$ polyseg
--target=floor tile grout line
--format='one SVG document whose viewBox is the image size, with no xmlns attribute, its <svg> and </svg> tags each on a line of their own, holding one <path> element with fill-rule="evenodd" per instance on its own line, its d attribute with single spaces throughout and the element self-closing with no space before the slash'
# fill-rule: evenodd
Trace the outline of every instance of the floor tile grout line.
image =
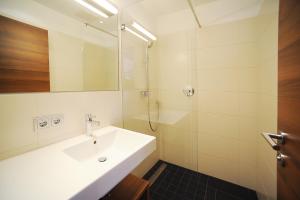
<svg viewBox="0 0 300 200">
<path fill-rule="evenodd" d="M 157 200 L 182 199 L 196 200 L 198 196 L 201 200 L 204 197 L 204 200 L 217 199 L 223 196 L 222 193 L 224 193 L 224 196 L 230 197 L 237 200 L 251 200 L 251 192 L 256 192 L 246 188 L 242 187 L 238 185 L 232 185 L 238 187 L 231 187 L 230 183 L 220 179 L 213 177 L 197 172 L 191 171 L 188 169 L 168 163 L 169 164 L 162 174 L 159 177 L 157 182 L 153 184 L 156 191 L 152 191 L 156 198 L 153 198 L 153 200 Z M 244 188 L 247 195 L 244 199 L 244 193 Z M 205 185 L 205 190 L 203 196 L 203 192 L 204 187 Z M 253 199 L 257 200 L 257 196 L 256 199 L 253 195 Z M 209 184 L 211 179 L 213 181 Z M 149 191 L 151 192 L 151 187 Z"/>
<path fill-rule="evenodd" d="M 215 189 L 214 196 L 215 197 L 214 200 L 217 200 L 217 191 L 219 190 Z"/>
<path fill-rule="evenodd" d="M 205 191 L 204 200 L 206 200 L 207 189 L 208 187 L 208 182 L 209 178 L 207 178 L 206 183 Z"/>
<path fill-rule="evenodd" d="M 197 176 L 196 178 L 197 178 L 196 190 L 194 194 L 194 198 L 192 199 L 196 199 L 197 197 L 197 188 L 199 188 L 200 184 L 200 180 Z"/>
<path fill-rule="evenodd" d="M 190 176 L 188 182 L 187 180 L 187 185 L 185 189 L 185 192 L 187 192 L 189 185 L 191 181 L 191 180 Z M 187 173 L 186 176 L 188 175 Z"/>
<path fill-rule="evenodd" d="M 214 187 L 209 187 L 215 189 L 217 190 L 216 191 L 222 192 L 226 194 L 234 197 L 238 199 L 243 200 L 242 197 L 240 197 L 232 193 L 225 190 L 218 188 L 220 189 L 217 189 Z M 248 195 L 247 196 L 248 198 Z"/>
</svg>

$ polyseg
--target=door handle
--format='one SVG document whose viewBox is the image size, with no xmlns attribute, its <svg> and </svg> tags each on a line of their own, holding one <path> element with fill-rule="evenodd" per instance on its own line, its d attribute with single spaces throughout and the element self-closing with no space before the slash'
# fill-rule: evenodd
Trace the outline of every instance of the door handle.
<svg viewBox="0 0 300 200">
<path fill-rule="evenodd" d="M 283 167 L 285 166 L 285 158 L 288 157 L 280 152 L 278 152 L 276 158 L 280 165 Z"/>
<path fill-rule="evenodd" d="M 270 145 L 273 149 L 278 151 L 280 148 L 279 144 L 284 144 L 285 140 L 285 134 L 282 132 L 279 133 L 281 134 L 267 133 L 263 132 L 265 133 L 262 133 L 262 134 L 265 139 Z M 275 138 L 277 141 L 276 143 L 274 140 Z"/>
</svg>

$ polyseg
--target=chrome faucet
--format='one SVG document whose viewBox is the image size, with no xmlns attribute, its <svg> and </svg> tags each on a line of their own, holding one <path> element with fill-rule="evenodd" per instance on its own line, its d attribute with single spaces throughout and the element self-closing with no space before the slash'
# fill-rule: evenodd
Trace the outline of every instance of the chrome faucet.
<svg viewBox="0 0 300 200">
<path fill-rule="evenodd" d="M 96 126 L 100 126 L 100 121 L 96 121 L 92 119 L 96 117 L 96 116 L 91 115 L 93 114 L 86 114 L 86 121 L 85 119 L 86 125 L 86 135 L 92 137 L 93 137 L 93 127 Z"/>
</svg>

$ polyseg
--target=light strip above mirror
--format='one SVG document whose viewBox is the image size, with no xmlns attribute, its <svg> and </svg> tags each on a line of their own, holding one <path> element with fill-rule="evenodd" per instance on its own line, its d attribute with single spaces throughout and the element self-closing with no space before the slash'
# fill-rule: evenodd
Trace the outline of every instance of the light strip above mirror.
<svg viewBox="0 0 300 200">
<path fill-rule="evenodd" d="M 118 13 L 118 9 L 116 7 L 106 0 L 93 0 L 93 2 L 94 2 L 109 12 L 115 15 Z"/>
<path fill-rule="evenodd" d="M 86 2 L 83 0 L 73 0 L 84 7 L 97 14 L 101 16 L 101 17 L 108 18 L 108 15 L 104 13 L 90 4 Z"/>
<path fill-rule="evenodd" d="M 139 24 L 135 22 L 133 22 L 132 25 L 133 27 L 148 37 L 152 40 L 157 40 L 157 39 L 153 34 L 148 31 L 142 26 Z"/>
<path fill-rule="evenodd" d="M 121 30 L 125 30 L 136 36 L 141 39 L 145 41 L 145 42 L 149 42 L 146 38 L 136 32 L 129 28 L 124 24 L 123 24 L 121 28 Z"/>
</svg>

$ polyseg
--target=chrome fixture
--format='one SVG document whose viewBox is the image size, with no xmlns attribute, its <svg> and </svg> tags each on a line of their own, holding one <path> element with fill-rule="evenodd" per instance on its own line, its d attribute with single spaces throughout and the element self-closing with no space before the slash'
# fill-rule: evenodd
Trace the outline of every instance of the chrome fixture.
<svg viewBox="0 0 300 200">
<path fill-rule="evenodd" d="M 150 107 L 150 94 L 151 96 L 150 86 L 149 81 L 150 83 L 149 76 L 149 50 L 153 45 L 153 40 L 156 40 L 157 38 L 155 36 L 140 25 L 133 21 L 132 26 L 140 32 L 143 33 L 144 36 L 143 36 L 129 28 L 124 24 L 121 25 L 121 30 L 123 31 L 127 31 L 131 33 L 141 39 L 147 42 L 146 53 L 146 69 L 147 77 L 146 75 L 147 81 L 147 87 L 145 91 L 141 91 L 141 95 L 145 97 L 147 97 L 147 105 L 148 117 L 148 121 L 150 128 L 153 132 L 157 131 L 158 127 L 159 126 L 154 127 L 151 120 Z M 159 118 L 159 103 L 160 102 L 156 101 L 157 111 L 157 118 Z"/>
<path fill-rule="evenodd" d="M 151 91 L 145 90 L 146 91 L 142 91 L 140 92 L 141 96 L 146 97 L 150 96 L 151 95 Z"/>
<path fill-rule="evenodd" d="M 279 144 L 284 144 L 285 140 L 285 133 L 280 132 L 280 134 L 269 133 L 265 133 L 266 132 L 262 133 L 262 134 L 265 139 L 274 150 L 279 150 L 280 148 Z M 274 140 L 272 139 L 276 139 L 277 140 L 277 144 Z"/>
<path fill-rule="evenodd" d="M 107 157 L 106 157 L 102 156 L 104 157 L 99 157 L 98 160 L 100 162 L 105 162 L 107 159 Z"/>
<path fill-rule="evenodd" d="M 188 97 L 189 97 L 193 96 L 195 92 L 194 88 L 191 87 L 193 86 L 187 86 L 183 89 L 183 93 Z"/>
<path fill-rule="evenodd" d="M 193 5 L 191 1 L 193 0 L 187 0 L 188 3 L 191 10 L 196 21 L 196 23 L 197 23 L 199 28 L 203 28 L 202 27 L 199 20 Z"/>
<path fill-rule="evenodd" d="M 269 133 L 262 133 L 263 136 L 268 143 L 273 149 L 277 151 L 277 155 L 276 158 L 280 166 L 284 167 L 285 165 L 285 160 L 287 156 L 281 153 L 280 150 L 280 145 L 284 145 L 286 140 L 287 134 L 282 132 L 279 132 L 279 134 Z M 278 141 L 276 143 L 274 140 L 274 139 Z"/>
<path fill-rule="evenodd" d="M 283 167 L 285 166 L 285 160 L 287 156 L 281 153 L 282 152 L 277 152 L 277 154 L 276 158 L 280 165 Z"/>
<path fill-rule="evenodd" d="M 155 132 L 158 130 L 158 123 L 156 127 L 154 127 L 151 120 L 150 105 L 150 94 L 151 96 L 150 87 L 149 70 L 149 49 L 153 46 L 153 42 L 148 42 L 148 44 L 146 48 L 146 64 L 147 82 L 147 87 L 145 92 L 144 90 L 144 94 L 147 94 L 147 102 L 148 120 L 149 126 L 152 131 Z M 160 102 L 156 101 L 157 111 L 157 119 L 159 119 L 159 103 Z"/>
<path fill-rule="evenodd" d="M 85 126 L 86 124 L 86 130 L 85 128 L 86 134 L 87 136 L 94 137 L 92 131 L 93 131 L 93 127 L 96 126 L 100 126 L 100 121 L 96 121 L 92 119 L 96 117 L 96 116 L 91 115 L 93 114 L 87 114 L 86 117 L 85 122 L 86 122 Z"/>
</svg>

